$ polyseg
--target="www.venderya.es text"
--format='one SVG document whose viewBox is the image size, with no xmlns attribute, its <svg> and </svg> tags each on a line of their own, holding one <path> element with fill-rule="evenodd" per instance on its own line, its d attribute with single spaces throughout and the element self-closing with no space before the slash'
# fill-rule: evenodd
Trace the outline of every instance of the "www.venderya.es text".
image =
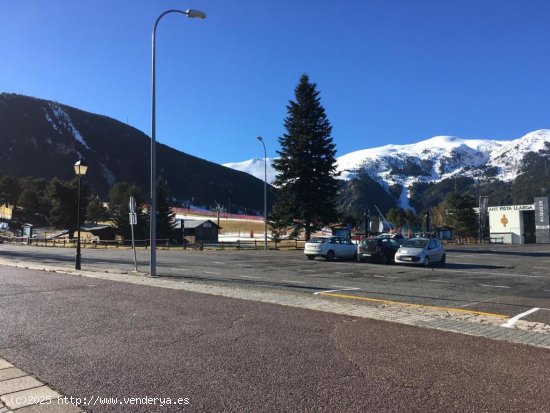
<svg viewBox="0 0 550 413">
<path fill-rule="evenodd" d="M 79 406 L 121 405 L 131 406 L 144 405 L 159 406 L 161 407 L 175 405 L 184 406 L 190 404 L 190 398 L 186 397 L 173 398 L 167 397 L 104 397 L 99 396 L 81 397 L 65 396 L 57 398 L 42 396 L 42 397 L 33 398 L 37 400 L 19 400 L 23 397 L 18 397 L 18 400 L 11 400 L 16 405 L 25 405 L 29 403 L 37 404 L 50 405 L 58 404 L 59 405 L 67 405 L 71 404 Z"/>
</svg>

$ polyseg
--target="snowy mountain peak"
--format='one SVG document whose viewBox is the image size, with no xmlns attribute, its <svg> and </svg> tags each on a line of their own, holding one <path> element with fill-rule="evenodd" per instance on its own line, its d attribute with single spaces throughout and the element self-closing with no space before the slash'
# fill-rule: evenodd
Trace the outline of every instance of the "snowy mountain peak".
<svg viewBox="0 0 550 413">
<path fill-rule="evenodd" d="M 400 206 L 408 207 L 408 188 L 416 182 L 437 182 L 454 176 L 469 177 L 476 179 L 488 178 L 511 182 L 518 175 L 523 158 L 527 153 L 550 149 L 550 129 L 542 129 L 531 132 L 520 138 L 513 141 L 473 139 L 465 139 L 454 136 L 436 136 L 413 144 L 401 145 L 388 145 L 356 151 L 337 157 L 337 170 L 341 173 L 340 179 L 353 179 L 360 172 L 365 172 L 387 190 L 391 187 L 401 187 Z M 225 166 L 247 172 L 263 180 L 263 160 L 252 160 L 238 163 L 224 164 Z M 268 159 L 268 182 L 273 182 L 276 174 Z"/>
</svg>

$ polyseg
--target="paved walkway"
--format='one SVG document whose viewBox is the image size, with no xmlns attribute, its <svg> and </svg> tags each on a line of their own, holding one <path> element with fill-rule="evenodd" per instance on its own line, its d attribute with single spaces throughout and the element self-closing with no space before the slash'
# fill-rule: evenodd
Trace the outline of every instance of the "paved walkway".
<svg viewBox="0 0 550 413">
<path fill-rule="evenodd" d="M 0 413 L 79 413 L 84 412 L 72 403 L 71 404 L 69 399 L 63 396 L 35 378 L 27 374 L 0 357 Z"/>
</svg>

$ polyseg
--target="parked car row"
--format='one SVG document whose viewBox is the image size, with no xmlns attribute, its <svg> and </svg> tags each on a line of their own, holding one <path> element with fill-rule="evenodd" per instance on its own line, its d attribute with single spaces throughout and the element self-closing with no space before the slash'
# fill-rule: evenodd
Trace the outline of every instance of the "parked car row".
<svg viewBox="0 0 550 413">
<path fill-rule="evenodd" d="M 436 238 L 415 238 L 407 239 L 385 235 L 374 238 L 365 239 L 356 245 L 346 238 L 337 236 L 323 237 L 314 237 L 305 243 L 304 254 L 311 260 L 317 257 L 322 257 L 329 261 L 336 258 L 347 259 L 354 259 L 359 262 L 372 261 L 388 264 L 392 262 L 399 264 L 415 264 L 427 266 L 434 263 L 446 264 L 446 253 L 440 241 Z"/>
</svg>

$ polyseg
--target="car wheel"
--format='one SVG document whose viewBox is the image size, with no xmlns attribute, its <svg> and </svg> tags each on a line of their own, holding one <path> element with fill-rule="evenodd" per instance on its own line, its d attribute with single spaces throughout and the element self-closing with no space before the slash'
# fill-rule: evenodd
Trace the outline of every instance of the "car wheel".
<svg viewBox="0 0 550 413">
<path fill-rule="evenodd" d="M 390 260 L 388 256 L 386 254 L 382 254 L 381 259 L 381 263 L 385 265 L 389 264 Z"/>
<path fill-rule="evenodd" d="M 332 261 L 334 259 L 335 255 L 333 250 L 329 250 L 327 253 L 326 258 L 327 261 Z"/>
<path fill-rule="evenodd" d="M 427 255 L 424 259 L 423 265 L 426 267 L 430 266 L 430 261 L 428 256 Z"/>
<path fill-rule="evenodd" d="M 440 265 L 443 265 L 441 266 L 445 265 L 446 261 L 446 254 L 443 254 L 440 262 Z"/>
<path fill-rule="evenodd" d="M 307 255 L 308 260 L 312 260 L 316 257 L 314 255 Z"/>
</svg>

